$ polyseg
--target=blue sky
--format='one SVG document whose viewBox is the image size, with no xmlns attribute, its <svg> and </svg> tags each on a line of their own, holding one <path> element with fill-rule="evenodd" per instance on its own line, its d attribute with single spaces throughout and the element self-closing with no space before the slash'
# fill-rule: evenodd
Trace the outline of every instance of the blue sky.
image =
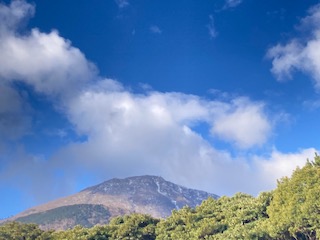
<svg viewBox="0 0 320 240">
<path fill-rule="evenodd" d="M 4 218 L 41 203 L 76 192 L 86 187 L 114 177 L 125 177 L 137 175 L 157 175 L 184 186 L 201 189 L 220 195 L 231 195 L 239 191 L 254 194 L 275 188 L 277 179 L 289 175 L 297 166 L 301 166 L 320 149 L 318 120 L 320 116 L 320 6 L 317 1 L 239 0 L 185 0 L 181 1 L 147 0 L 107 0 L 66 2 L 45 0 L 21 1 L 0 1 L 0 141 L 0 218 Z"/>
</svg>

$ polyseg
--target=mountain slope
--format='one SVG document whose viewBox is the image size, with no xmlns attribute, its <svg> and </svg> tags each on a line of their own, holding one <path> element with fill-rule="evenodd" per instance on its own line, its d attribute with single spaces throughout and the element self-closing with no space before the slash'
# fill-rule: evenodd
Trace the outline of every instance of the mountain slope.
<svg viewBox="0 0 320 240">
<path fill-rule="evenodd" d="M 30 209 L 17 215 L 10 219 L 25 222 L 33 222 L 39 224 L 45 229 L 51 228 L 58 229 L 64 229 L 72 227 L 78 224 L 88 227 L 98 224 L 103 224 L 108 222 L 112 217 L 120 215 L 129 214 L 135 212 L 149 214 L 155 217 L 163 218 L 170 215 L 173 209 L 179 209 L 187 205 L 193 208 L 209 197 L 217 198 L 219 196 L 202 191 L 190 189 L 183 187 L 167 181 L 160 177 L 152 176 L 140 176 L 121 179 L 112 179 L 92 187 L 90 187 L 76 194 L 47 203 Z"/>
</svg>

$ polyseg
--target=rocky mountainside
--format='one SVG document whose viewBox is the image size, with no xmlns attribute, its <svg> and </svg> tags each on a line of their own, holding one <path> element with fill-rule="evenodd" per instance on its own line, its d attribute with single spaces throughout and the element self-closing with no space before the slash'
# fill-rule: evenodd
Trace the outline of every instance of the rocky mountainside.
<svg viewBox="0 0 320 240">
<path fill-rule="evenodd" d="M 74 226 L 78 224 L 88 227 L 98 224 L 102 224 L 107 223 L 112 217 L 131 213 L 135 212 L 149 214 L 155 217 L 163 218 L 170 215 L 173 209 L 179 209 L 187 205 L 193 208 L 209 197 L 217 198 L 217 195 L 197 190 L 189 189 L 164 180 L 162 177 L 152 176 L 141 176 L 122 179 L 112 179 L 95 186 L 87 188 L 76 194 L 63 198 L 32 208 L 9 219 L 24 222 L 31 222 L 39 224 L 44 229 L 66 229 Z"/>
</svg>

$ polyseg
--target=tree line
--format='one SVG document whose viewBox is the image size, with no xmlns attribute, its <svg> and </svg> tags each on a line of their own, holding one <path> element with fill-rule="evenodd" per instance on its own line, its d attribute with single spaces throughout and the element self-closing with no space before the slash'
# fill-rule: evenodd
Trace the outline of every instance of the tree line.
<svg viewBox="0 0 320 240">
<path fill-rule="evenodd" d="M 202 239 L 223 240 L 228 239 L 232 240 L 247 239 L 267 240 L 271 239 L 280 240 L 293 240 L 320 239 L 320 158 L 317 154 L 312 162 L 308 160 L 304 167 L 295 169 L 291 177 L 285 177 L 279 180 L 276 189 L 270 192 L 264 192 L 256 197 L 242 193 L 238 193 L 231 197 L 222 197 L 216 200 L 211 197 L 195 208 L 185 207 L 179 210 L 174 210 L 168 218 L 160 220 L 144 214 L 134 214 L 113 218 L 109 224 L 90 228 L 86 228 L 79 226 L 63 231 L 43 231 L 35 224 L 26 224 L 15 222 L 10 222 L 0 226 L 0 240 L 60 240 L 64 239 L 71 240 L 144 240 L 191 240 Z"/>
</svg>

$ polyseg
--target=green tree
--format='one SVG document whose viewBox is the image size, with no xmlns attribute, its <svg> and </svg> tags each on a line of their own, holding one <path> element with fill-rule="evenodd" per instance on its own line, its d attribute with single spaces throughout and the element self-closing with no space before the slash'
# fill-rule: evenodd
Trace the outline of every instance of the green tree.
<svg viewBox="0 0 320 240">
<path fill-rule="evenodd" d="M 155 231 L 156 226 L 159 220 L 152 217 L 148 215 L 142 214 L 130 214 L 132 215 L 120 216 L 115 218 L 111 220 L 109 225 L 110 235 L 110 239 L 117 239 L 130 240 L 128 239 L 137 240 L 152 240 L 156 238 Z"/>
<path fill-rule="evenodd" d="M 269 193 L 263 193 L 257 198 L 242 193 L 238 193 L 232 197 L 222 197 L 217 200 L 210 198 L 194 209 L 186 207 L 177 211 L 173 211 L 172 215 L 166 219 L 161 221 L 157 226 L 156 232 L 158 240 L 193 239 L 270 239 L 268 234 L 264 229 L 260 227 L 260 223 L 267 218 L 266 209 L 270 202 L 271 196 Z"/>
<path fill-rule="evenodd" d="M 268 223 L 270 235 L 276 239 L 320 239 L 320 158 L 317 154 L 313 162 L 307 161 L 306 165 L 302 168 L 297 168 L 292 174 L 291 178 L 285 177 L 278 181 L 278 185 L 273 194 L 273 198 L 270 205 L 267 210 L 269 217 Z"/>
<path fill-rule="evenodd" d="M 8 222 L 1 226 L 0 227 L 0 240 L 43 240 L 50 239 L 50 233 L 49 235 L 39 228 L 38 225 L 34 224 L 25 224 L 17 222 Z"/>
</svg>

